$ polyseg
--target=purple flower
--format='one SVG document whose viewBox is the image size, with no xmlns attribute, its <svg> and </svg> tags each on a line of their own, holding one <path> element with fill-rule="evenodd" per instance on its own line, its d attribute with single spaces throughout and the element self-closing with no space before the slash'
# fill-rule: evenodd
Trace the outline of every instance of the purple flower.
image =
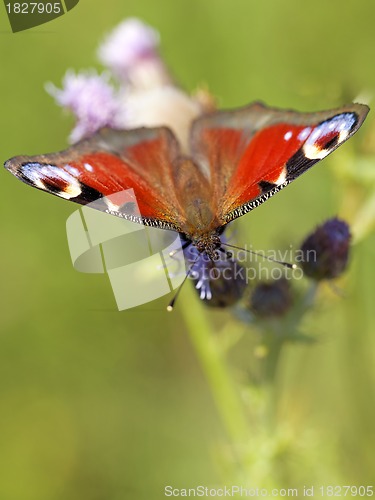
<svg viewBox="0 0 375 500">
<path fill-rule="evenodd" d="M 241 298 L 247 283 L 245 270 L 233 257 L 229 257 L 224 253 L 219 253 L 219 259 L 215 261 L 211 261 L 207 255 L 198 251 L 196 247 L 190 245 L 184 252 L 188 261 L 193 267 L 191 272 L 191 276 L 201 300 L 204 300 L 207 305 L 214 307 L 227 307 L 233 305 Z"/>
<path fill-rule="evenodd" d="M 138 19 L 134 18 L 129 18 L 118 25 L 99 47 L 98 54 L 100 61 L 122 80 L 128 80 L 129 72 L 139 63 L 149 59 L 159 59 L 157 50 L 160 38 L 158 32 Z"/>
<path fill-rule="evenodd" d="M 70 141 L 73 143 L 94 133 L 100 128 L 104 126 L 118 126 L 116 119 L 116 115 L 119 107 L 114 90 L 109 83 L 109 75 L 105 73 L 99 75 L 94 72 L 77 74 L 72 71 L 68 71 L 64 77 L 62 89 L 58 89 L 51 83 L 47 84 L 46 89 L 55 99 L 58 104 L 72 111 L 76 117 L 77 121 L 75 127 L 70 135 Z"/>
<path fill-rule="evenodd" d="M 344 221 L 337 218 L 334 218 L 327 221 L 316 229 L 312 234 L 307 237 L 301 246 L 303 257 L 302 267 L 306 275 L 316 280 L 331 279 L 338 277 L 344 271 L 347 266 L 349 254 L 349 249 L 351 236 L 348 224 Z"/>
<path fill-rule="evenodd" d="M 107 73 L 98 74 L 94 71 L 76 74 L 72 71 L 67 72 L 63 81 L 63 88 L 59 89 L 50 83 L 45 87 L 59 105 L 72 111 L 76 118 L 76 124 L 70 135 L 70 141 L 75 142 L 88 137 L 104 126 L 120 129 L 129 129 L 145 126 L 150 127 L 169 126 L 178 139 L 184 153 L 188 153 L 190 127 L 193 120 L 205 110 L 212 110 L 213 102 L 208 93 L 202 91 L 195 97 L 191 97 L 175 85 L 165 65 L 158 52 L 159 34 L 138 19 L 131 18 L 121 23 L 107 38 L 99 49 L 99 57 L 112 71 Z M 116 91 L 110 82 L 111 72 L 121 79 Z"/>
</svg>

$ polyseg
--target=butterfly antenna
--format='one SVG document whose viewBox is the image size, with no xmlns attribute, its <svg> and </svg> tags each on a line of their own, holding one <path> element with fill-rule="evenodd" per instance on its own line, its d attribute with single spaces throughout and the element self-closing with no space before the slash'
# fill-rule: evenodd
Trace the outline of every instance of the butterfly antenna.
<svg viewBox="0 0 375 500">
<path fill-rule="evenodd" d="M 218 248 L 219 251 L 223 253 L 230 259 L 234 258 L 233 257 L 233 253 L 226 250 L 225 250 L 222 246 Z"/>
<path fill-rule="evenodd" d="M 185 277 L 184 278 L 176 293 L 172 299 L 167 307 L 167 311 L 170 312 L 173 310 L 174 306 L 183 286 L 187 280 L 200 256 L 199 254 L 197 257 L 191 265 L 188 270 Z"/>
<path fill-rule="evenodd" d="M 288 262 L 282 261 L 277 260 L 260 253 L 250 250 L 233 245 L 228 244 L 226 243 L 222 243 L 222 246 L 224 246 L 244 251 L 248 253 L 256 255 L 263 258 L 264 259 L 281 265 L 289 269 L 296 269 L 297 265 L 296 264 L 292 264 Z"/>
</svg>

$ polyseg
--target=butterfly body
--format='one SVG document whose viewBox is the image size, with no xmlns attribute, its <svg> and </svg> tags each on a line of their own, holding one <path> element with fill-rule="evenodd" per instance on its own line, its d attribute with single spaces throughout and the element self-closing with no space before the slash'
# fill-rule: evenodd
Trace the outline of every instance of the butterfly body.
<svg viewBox="0 0 375 500">
<path fill-rule="evenodd" d="M 179 143 L 172 131 L 165 127 L 116 130 L 106 128 L 62 152 L 30 157 L 18 156 L 7 161 L 4 166 L 22 181 L 32 186 L 71 201 L 86 205 L 99 199 L 98 209 L 119 217 L 150 226 L 177 231 L 201 253 L 205 253 L 212 261 L 218 259 L 222 233 L 229 222 L 251 211 L 282 189 L 300 175 L 337 148 L 358 130 L 368 113 L 368 107 L 360 104 L 351 104 L 335 110 L 307 113 L 270 108 L 260 103 L 255 103 L 236 110 L 215 112 L 199 117 L 191 125 L 189 154 L 182 153 Z M 113 196 L 128 189 L 134 189 L 134 203 L 113 202 Z"/>
</svg>

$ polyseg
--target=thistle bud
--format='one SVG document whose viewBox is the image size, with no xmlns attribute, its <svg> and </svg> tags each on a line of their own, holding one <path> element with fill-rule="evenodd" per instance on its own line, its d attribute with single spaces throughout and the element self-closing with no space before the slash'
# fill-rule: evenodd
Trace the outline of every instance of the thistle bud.
<svg viewBox="0 0 375 500">
<path fill-rule="evenodd" d="M 191 276 L 197 291 L 200 297 L 208 306 L 222 308 L 234 305 L 242 296 L 247 285 L 247 281 L 245 269 L 232 256 L 222 253 L 217 260 L 212 261 L 205 255 L 199 253 L 196 247 L 190 246 L 185 253 L 190 262 L 195 262 Z"/>
<path fill-rule="evenodd" d="M 252 312 L 257 316 L 262 318 L 279 317 L 287 313 L 291 306 L 293 301 L 292 294 L 289 283 L 285 278 L 282 278 L 269 283 L 259 283 L 255 288 L 251 296 L 249 307 Z"/>
<path fill-rule="evenodd" d="M 313 233 L 309 235 L 301 245 L 301 249 L 303 256 L 303 260 L 301 263 L 305 275 L 316 280 L 331 279 L 338 277 L 346 269 L 349 255 L 349 248 L 351 236 L 348 224 L 338 218 L 334 218 L 327 221 L 316 229 Z"/>
</svg>

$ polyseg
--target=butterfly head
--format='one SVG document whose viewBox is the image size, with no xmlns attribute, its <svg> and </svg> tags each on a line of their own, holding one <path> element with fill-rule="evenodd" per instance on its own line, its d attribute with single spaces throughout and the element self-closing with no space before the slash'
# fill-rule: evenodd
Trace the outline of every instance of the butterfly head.
<svg viewBox="0 0 375 500">
<path fill-rule="evenodd" d="M 202 235 L 192 241 L 193 245 L 197 248 L 200 253 L 206 253 L 210 260 L 216 261 L 220 258 L 218 250 L 221 245 L 221 240 L 219 234 L 215 233 L 210 233 Z"/>
</svg>

